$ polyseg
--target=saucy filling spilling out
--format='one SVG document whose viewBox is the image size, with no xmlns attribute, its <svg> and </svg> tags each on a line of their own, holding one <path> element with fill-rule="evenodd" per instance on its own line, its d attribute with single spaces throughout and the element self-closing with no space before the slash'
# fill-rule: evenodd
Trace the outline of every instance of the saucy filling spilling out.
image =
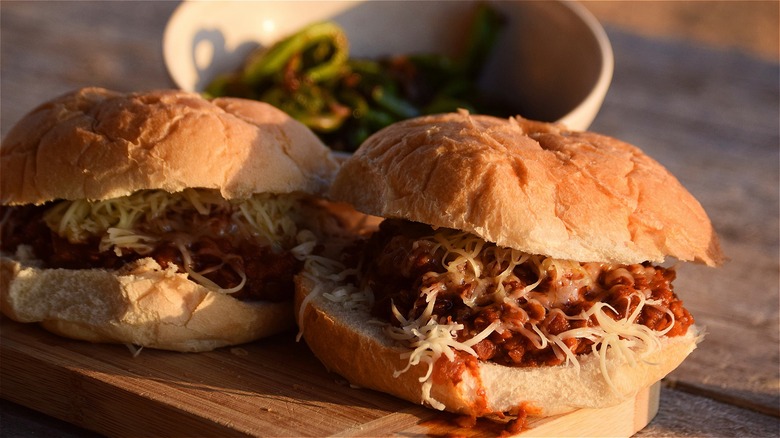
<svg viewBox="0 0 780 438">
<path fill-rule="evenodd" d="M 527 367 L 576 362 L 576 355 L 598 351 L 620 340 L 633 339 L 646 346 L 656 342 L 659 335 L 672 336 L 684 335 L 694 320 L 673 291 L 674 269 L 655 266 L 648 263 L 627 265 L 575 262 L 534 255 L 496 246 L 468 233 L 397 220 L 385 220 L 363 248 L 361 290 L 370 290 L 374 297 L 369 311 L 376 318 L 390 324 L 388 333 L 398 340 L 410 342 L 424 340 L 430 344 L 441 341 L 458 350 L 461 359 L 479 359 L 509 366 Z"/>
<path fill-rule="evenodd" d="M 155 190 L 143 191 L 125 197 L 102 201 L 60 201 L 37 206 L 1 207 L 0 250 L 14 255 L 22 245 L 33 253 L 28 256 L 41 261 L 48 268 L 86 269 L 99 268 L 115 270 L 142 258 L 151 257 L 163 268 L 176 267 L 177 271 L 188 274 L 191 279 L 212 290 L 231 294 L 236 298 L 246 300 L 284 301 L 292 298 L 293 277 L 302 264 L 293 254 L 301 222 L 307 215 L 304 210 L 313 206 L 292 195 L 257 195 L 242 201 L 229 201 L 213 190 L 189 189 L 175 194 Z"/>
</svg>

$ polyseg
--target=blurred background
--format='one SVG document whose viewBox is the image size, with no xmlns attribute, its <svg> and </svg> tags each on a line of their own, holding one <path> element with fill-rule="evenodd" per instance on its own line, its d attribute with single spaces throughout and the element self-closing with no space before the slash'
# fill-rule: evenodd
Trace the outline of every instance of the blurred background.
<svg viewBox="0 0 780 438">
<path fill-rule="evenodd" d="M 164 69 L 160 43 L 166 22 L 179 2 L 172 1 L 146 8 L 128 5 L 135 2 L 93 2 L 89 9 L 69 7 L 67 2 L 24 1 L 4 0 L 0 3 L 0 93 L 4 97 L 0 112 L 0 134 L 5 135 L 9 126 L 38 103 L 76 87 L 85 86 L 78 79 L 85 73 L 111 80 L 98 85 L 110 88 L 129 90 L 171 84 Z M 778 21 L 780 1 L 587 1 L 581 2 L 604 24 L 608 32 L 624 32 L 675 42 L 743 52 L 748 56 L 775 63 L 780 55 Z M 127 32 L 120 24 L 143 23 L 145 28 L 158 28 L 159 34 Z M 101 22 L 106 23 L 91 30 L 94 38 L 84 40 L 80 31 L 83 22 Z M 125 47 L 130 56 L 113 56 L 104 52 L 101 47 Z M 20 28 L 37 28 L 36 39 L 30 40 Z M 32 74 L 38 85 L 33 89 L 26 85 Z M 619 71 L 621 61 L 619 57 L 616 61 Z M 33 52 L 36 56 L 24 56 Z"/>
<path fill-rule="evenodd" d="M 746 1 L 582 1 L 584 5 L 605 25 L 647 36 L 686 40 L 723 49 L 743 50 L 766 60 L 777 60 L 780 55 L 780 32 L 778 25 L 780 14 L 780 1 Z"/>
</svg>

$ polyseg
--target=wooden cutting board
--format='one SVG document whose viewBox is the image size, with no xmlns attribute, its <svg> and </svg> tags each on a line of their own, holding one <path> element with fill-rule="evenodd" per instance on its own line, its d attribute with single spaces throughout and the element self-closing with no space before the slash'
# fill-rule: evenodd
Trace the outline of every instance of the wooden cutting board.
<svg viewBox="0 0 780 438">
<path fill-rule="evenodd" d="M 295 343 L 295 333 L 288 333 L 236 348 L 226 348 L 206 353 L 177 353 L 144 349 L 135 358 L 127 347 L 119 345 L 100 345 L 58 338 L 34 325 L 21 324 L 0 318 L 0 397 L 108 436 L 425 436 L 498 436 L 506 427 L 501 419 L 480 419 L 473 427 L 461 427 L 457 416 L 429 409 L 369 390 L 353 388 L 336 375 L 328 373 L 303 343 Z M 644 427 L 656 415 L 659 399 L 659 383 L 625 403 L 609 409 L 583 410 L 552 418 L 531 420 L 523 436 L 629 436 Z"/>
</svg>

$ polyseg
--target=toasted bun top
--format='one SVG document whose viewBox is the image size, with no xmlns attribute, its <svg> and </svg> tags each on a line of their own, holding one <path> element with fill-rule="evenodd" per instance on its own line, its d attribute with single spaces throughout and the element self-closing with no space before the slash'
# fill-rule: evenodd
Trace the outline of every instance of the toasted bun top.
<svg viewBox="0 0 780 438">
<path fill-rule="evenodd" d="M 337 167 L 329 151 L 310 130 L 281 111 L 265 103 L 233 98 L 220 98 L 209 101 L 196 94 L 171 90 L 131 93 L 121 93 L 98 88 L 84 88 L 44 103 L 21 119 L 6 136 L 0 149 L 0 203 L 5 204 L 38 204 L 57 199 L 78 199 L 101 200 L 126 195 L 142 189 L 159 189 L 175 192 L 188 188 L 218 189 L 225 198 L 240 198 L 261 192 L 285 193 L 300 192 L 318 194 L 325 190 Z"/>
<path fill-rule="evenodd" d="M 341 168 L 330 191 L 331 198 L 350 203 L 367 214 L 409 220 L 471 232 L 489 241 L 526 252 L 570 260 L 618 263 L 661 262 L 668 256 L 717 266 L 723 259 L 717 237 L 702 206 L 665 168 L 635 147 L 619 140 L 589 132 L 568 131 L 562 126 L 517 118 L 503 119 L 460 112 L 416 118 L 392 125 L 370 137 Z"/>
</svg>

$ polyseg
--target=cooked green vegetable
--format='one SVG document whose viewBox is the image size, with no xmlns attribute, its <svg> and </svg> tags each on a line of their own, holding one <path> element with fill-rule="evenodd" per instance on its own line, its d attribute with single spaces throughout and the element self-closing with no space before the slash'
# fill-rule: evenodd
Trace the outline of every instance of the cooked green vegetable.
<svg viewBox="0 0 780 438">
<path fill-rule="evenodd" d="M 462 108 L 475 112 L 495 114 L 501 111 L 486 105 L 476 89 L 476 82 L 503 24 L 502 18 L 495 10 L 481 3 L 477 8 L 469 39 L 462 54 L 457 57 L 434 54 L 401 55 L 375 60 L 349 58 L 349 42 L 343 30 L 333 22 L 315 23 L 265 49 L 253 53 L 240 71 L 220 76 L 207 86 L 205 94 L 211 97 L 224 96 L 241 97 L 264 101 L 276 106 L 310 127 L 334 150 L 353 151 L 372 133 L 392 123 L 419 115 L 451 111 Z"/>
<path fill-rule="evenodd" d="M 303 80 L 317 83 L 336 78 L 343 73 L 348 57 L 349 48 L 346 36 L 340 27 L 333 23 L 325 22 L 308 26 L 294 35 L 274 45 L 267 51 L 257 52 L 255 56 L 249 59 L 242 74 L 242 79 L 245 83 L 256 86 L 261 84 L 275 75 L 292 73 Z"/>
</svg>

